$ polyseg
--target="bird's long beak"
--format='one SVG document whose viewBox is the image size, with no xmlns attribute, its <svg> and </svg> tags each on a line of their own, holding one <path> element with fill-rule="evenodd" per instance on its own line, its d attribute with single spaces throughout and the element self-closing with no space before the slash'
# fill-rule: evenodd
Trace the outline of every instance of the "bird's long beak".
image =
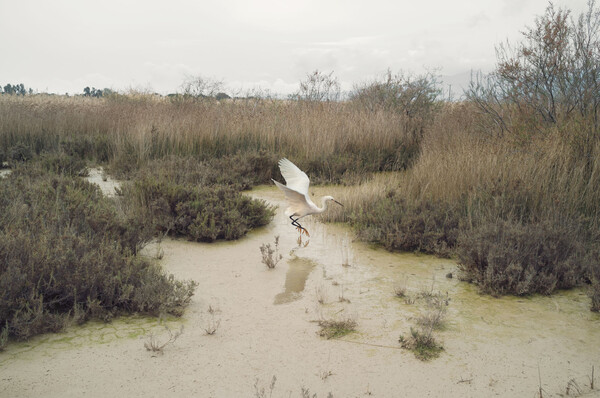
<svg viewBox="0 0 600 398">
<path fill-rule="evenodd" d="M 344 207 L 341 203 L 334 199 L 332 199 L 334 202 L 343 207 Z"/>
</svg>

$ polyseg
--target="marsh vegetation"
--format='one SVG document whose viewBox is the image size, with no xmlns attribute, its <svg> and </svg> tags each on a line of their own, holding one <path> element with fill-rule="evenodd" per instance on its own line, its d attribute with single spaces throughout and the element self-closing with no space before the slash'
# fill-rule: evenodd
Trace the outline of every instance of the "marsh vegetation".
<svg viewBox="0 0 600 398">
<path fill-rule="evenodd" d="M 358 184 L 339 198 L 346 207 L 328 213 L 324 220 L 351 223 L 360 239 L 377 243 L 391 251 L 416 251 L 459 259 L 462 279 L 476 283 L 481 292 L 494 295 L 548 293 L 577 286 L 589 286 L 592 311 L 600 308 L 600 141 L 598 115 L 600 100 L 600 15 L 593 2 L 588 12 L 569 20 L 568 12 L 550 7 L 525 32 L 521 42 L 499 48 L 497 69 L 487 77 L 475 76 L 463 101 L 442 101 L 435 75 L 386 74 L 378 79 L 358 84 L 343 101 L 328 90 L 324 98 L 301 95 L 287 101 L 265 98 L 221 99 L 186 95 L 165 97 L 141 93 L 112 94 L 100 98 L 35 95 L 0 95 L 0 163 L 7 162 L 14 171 L 0 182 L 0 319 L 1 335 L 21 338 L 63 328 L 67 321 L 98 317 L 106 320 L 121 312 L 181 313 L 196 284 L 173 279 L 151 262 L 136 255 L 151 238 L 169 234 L 203 242 L 238 239 L 252 229 L 268 224 L 275 211 L 266 202 L 246 197 L 239 192 L 277 177 L 277 158 L 289 156 L 318 183 Z M 111 175 L 127 180 L 116 199 L 104 198 L 97 188 L 79 179 L 89 164 L 103 164 Z M 331 81 L 310 79 L 305 84 L 325 84 Z"/>
</svg>

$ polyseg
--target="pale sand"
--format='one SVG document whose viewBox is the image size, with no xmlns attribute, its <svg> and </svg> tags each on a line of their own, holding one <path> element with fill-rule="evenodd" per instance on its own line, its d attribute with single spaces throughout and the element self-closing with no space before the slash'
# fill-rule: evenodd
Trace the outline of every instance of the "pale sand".
<svg viewBox="0 0 600 398">
<path fill-rule="evenodd" d="M 283 195 L 273 188 L 262 188 L 251 193 L 280 206 L 273 223 L 238 241 L 206 244 L 166 239 L 159 248 L 165 252 L 161 264 L 178 278 L 193 279 L 199 283 L 196 295 L 182 319 L 168 322 L 173 329 L 184 323 L 184 334 L 160 356 L 143 349 L 149 331 L 154 331 L 163 340 L 166 335 L 154 318 L 122 318 L 110 324 L 92 323 L 59 334 L 42 336 L 25 343 L 12 344 L 0 356 L 0 397 L 95 397 L 116 396 L 139 397 L 247 397 L 255 396 L 255 383 L 269 395 L 269 384 L 274 374 L 277 378 L 272 397 L 301 397 L 301 386 L 325 398 L 330 391 L 334 397 L 489 397 L 534 397 L 539 390 L 538 367 L 545 398 L 562 393 L 573 377 L 583 392 L 588 390 L 592 365 L 596 366 L 596 386 L 600 388 L 600 316 L 589 311 L 589 300 L 583 291 L 576 290 L 547 297 L 497 299 L 478 295 L 475 286 L 444 277 L 457 269 L 454 261 L 414 254 L 394 254 L 353 241 L 348 228 L 321 224 L 312 219 L 303 223 L 313 236 L 298 247 L 298 234 L 283 214 Z M 399 334 L 406 334 L 424 305 L 409 305 L 394 296 L 394 284 L 406 281 L 410 292 L 433 289 L 449 294 L 448 327 L 436 335 L 446 348 L 439 358 L 423 363 L 398 345 Z M 326 340 L 318 336 L 316 319 L 349 316 L 358 322 L 358 331 L 339 340 Z M 273 271 L 262 265 L 259 245 L 272 242 L 279 235 L 283 259 Z M 204 328 L 214 321 L 221 324 L 214 336 L 206 335 Z M 327 299 L 324 305 L 317 303 L 317 290 Z M 155 245 L 145 251 L 150 255 L 159 251 Z M 341 295 L 351 303 L 338 301 Z M 216 310 L 213 315 L 208 313 L 209 306 Z"/>
</svg>

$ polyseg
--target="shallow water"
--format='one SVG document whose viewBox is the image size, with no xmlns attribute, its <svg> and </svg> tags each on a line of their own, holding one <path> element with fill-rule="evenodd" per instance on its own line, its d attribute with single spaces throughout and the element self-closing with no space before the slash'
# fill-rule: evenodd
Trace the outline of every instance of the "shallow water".
<svg viewBox="0 0 600 398">
<path fill-rule="evenodd" d="M 288 261 L 288 268 L 286 275 L 284 286 L 284 292 L 277 294 L 274 300 L 274 304 L 283 304 L 298 300 L 301 298 L 305 288 L 308 277 L 317 264 L 313 261 L 297 257 L 294 257 Z"/>
<path fill-rule="evenodd" d="M 84 178 L 89 182 L 93 183 L 99 186 L 104 195 L 111 197 L 115 196 L 116 192 L 115 189 L 119 188 L 120 184 L 118 181 L 112 179 L 107 175 L 105 175 L 104 170 L 100 167 L 88 169 L 88 176 Z"/>
<path fill-rule="evenodd" d="M 335 396 L 445 396 L 449 397 L 534 396 L 539 389 L 539 374 L 545 397 L 564 393 L 568 382 L 573 378 L 585 393 L 592 367 L 600 368 L 600 318 L 589 310 L 589 300 L 582 290 L 573 290 L 548 297 L 538 296 L 527 298 L 480 296 L 473 285 L 444 277 L 458 268 L 454 261 L 422 255 L 390 253 L 353 240 L 353 234 L 344 226 L 324 225 L 309 217 L 303 224 L 312 236 L 300 238 L 283 213 L 283 194 L 271 187 L 262 187 L 249 194 L 280 206 L 274 222 L 238 241 L 203 244 L 170 239 L 146 248 L 147 256 L 163 251 L 162 265 L 179 278 L 196 280 L 200 285 L 183 319 L 169 321 L 172 329 L 185 324 L 184 334 L 160 356 L 146 351 L 143 344 L 150 331 L 165 339 L 166 334 L 154 318 L 127 317 L 108 324 L 91 323 L 60 334 L 41 336 L 26 343 L 11 344 L 0 356 L 0 396 L 159 396 L 255 396 L 255 386 L 267 389 L 273 375 L 277 377 L 273 397 L 301 396 L 301 386 L 324 398 L 329 391 Z M 422 291 L 448 293 L 449 301 L 446 328 L 436 334 L 446 350 L 432 362 L 421 362 L 410 352 L 399 348 L 398 336 L 407 334 L 424 307 L 421 303 L 409 304 L 394 296 L 394 286 L 404 284 L 411 296 Z M 324 340 L 317 335 L 317 319 L 354 318 L 359 330 L 338 340 Z M 278 234 L 283 260 L 272 270 L 261 263 L 260 244 L 272 243 Z M 215 335 L 206 335 L 206 328 L 219 324 Z M 317 197 L 328 189 L 316 188 Z"/>
</svg>

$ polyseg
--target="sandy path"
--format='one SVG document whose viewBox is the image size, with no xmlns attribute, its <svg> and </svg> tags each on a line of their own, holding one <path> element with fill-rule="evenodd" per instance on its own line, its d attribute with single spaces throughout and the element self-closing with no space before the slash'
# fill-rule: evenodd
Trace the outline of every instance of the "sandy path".
<svg viewBox="0 0 600 398">
<path fill-rule="evenodd" d="M 43 336 L 26 343 L 12 344 L 0 357 L 0 397 L 161 396 L 235 397 L 255 395 L 255 382 L 269 394 L 269 382 L 276 375 L 273 397 L 300 397 L 302 386 L 324 398 L 330 391 L 334 397 L 380 396 L 439 397 L 536 396 L 539 368 L 546 397 L 564 393 L 569 380 L 574 378 L 583 392 L 593 365 L 600 374 L 600 318 L 588 311 L 588 298 L 579 290 L 548 297 L 496 299 L 477 295 L 475 287 L 444 276 L 457 268 L 453 261 L 409 254 L 392 254 L 352 241 L 346 228 L 310 222 L 303 223 L 312 234 L 307 247 L 297 246 L 297 233 L 288 223 L 280 208 L 273 223 L 239 241 L 202 244 L 170 239 L 162 243 L 162 264 L 179 278 L 196 280 L 200 285 L 183 319 L 170 322 L 173 329 L 183 322 L 184 334 L 161 355 L 154 355 L 143 348 L 150 330 L 166 336 L 153 318 L 124 318 L 107 325 L 92 323 L 60 334 Z M 407 333 L 422 306 L 406 304 L 392 295 L 395 282 L 406 280 L 410 291 L 433 288 L 449 295 L 448 327 L 438 335 L 446 348 L 441 357 L 430 362 L 417 361 L 411 352 L 399 348 L 398 336 Z M 317 319 L 350 315 L 358 321 L 358 331 L 339 340 L 325 340 L 317 335 Z M 284 259 L 271 271 L 261 263 L 259 245 L 271 242 L 279 234 Z M 275 189 L 259 189 L 254 194 L 282 206 L 282 196 Z M 220 320 L 220 326 L 213 336 L 206 335 L 204 328 Z M 316 300 L 324 295 L 326 303 L 322 305 Z M 147 253 L 154 253 L 157 247 L 150 247 Z M 216 310 L 212 316 L 208 311 L 209 306 Z M 340 302 L 340 295 L 351 302 Z"/>
</svg>

